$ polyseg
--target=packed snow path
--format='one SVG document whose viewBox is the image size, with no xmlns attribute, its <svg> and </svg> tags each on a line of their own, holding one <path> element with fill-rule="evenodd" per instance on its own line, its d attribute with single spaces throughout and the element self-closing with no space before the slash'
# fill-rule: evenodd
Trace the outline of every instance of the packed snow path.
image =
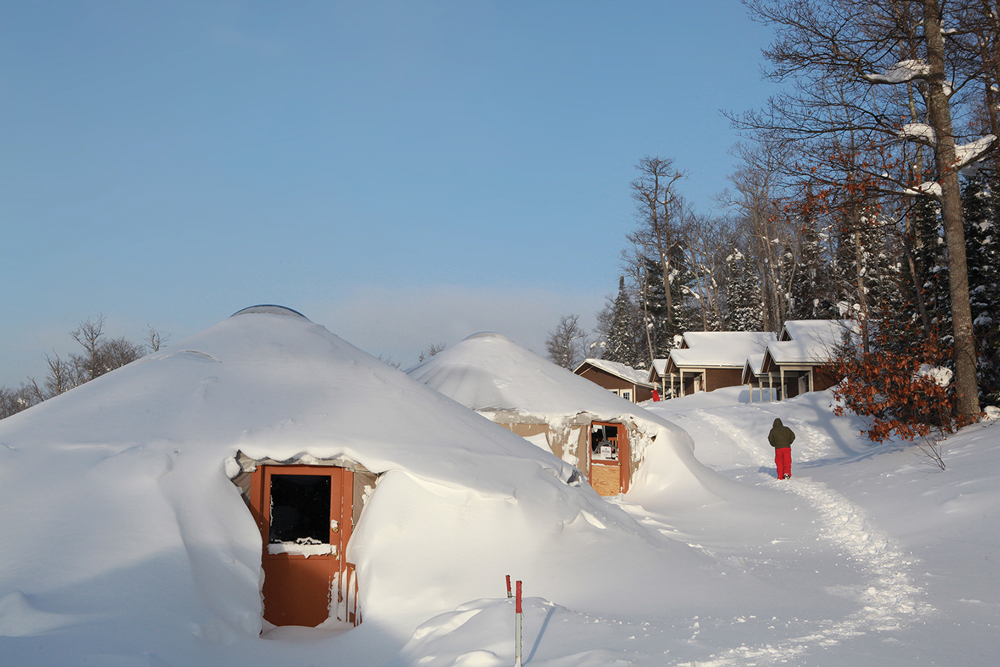
<svg viewBox="0 0 1000 667">
<path fill-rule="evenodd" d="M 921 601 L 924 591 L 912 581 L 910 573 L 918 561 L 893 548 L 887 535 L 871 522 L 862 509 L 842 495 L 804 474 L 802 465 L 827 457 L 834 447 L 829 436 L 805 422 L 775 414 L 762 407 L 741 405 L 742 409 L 729 408 L 721 416 L 703 408 L 672 416 L 691 432 L 696 442 L 711 443 L 719 450 L 729 443 L 733 450 L 713 452 L 729 465 L 728 476 L 741 481 L 766 485 L 770 489 L 796 496 L 807 502 L 819 517 L 819 534 L 838 551 L 837 555 L 855 564 L 864 577 L 863 585 L 844 587 L 841 592 L 854 598 L 862 605 L 859 610 L 839 620 L 825 619 L 816 623 L 814 632 L 759 646 L 745 645 L 712 655 L 708 660 L 680 663 L 692 665 L 765 664 L 783 663 L 815 646 L 831 646 L 849 637 L 870 632 L 900 629 L 933 609 Z M 774 479 L 773 449 L 737 424 L 735 418 L 745 417 L 738 423 L 768 424 L 779 416 L 798 434 L 793 449 L 798 469 L 793 464 L 793 479 L 786 482 Z M 752 474 L 742 466 L 757 469 Z M 656 520 L 646 516 L 646 525 Z"/>
</svg>

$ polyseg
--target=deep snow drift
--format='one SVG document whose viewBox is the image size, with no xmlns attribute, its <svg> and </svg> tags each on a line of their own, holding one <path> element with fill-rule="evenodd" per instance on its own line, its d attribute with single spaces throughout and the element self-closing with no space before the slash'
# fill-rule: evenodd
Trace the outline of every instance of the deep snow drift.
<svg viewBox="0 0 1000 667">
<path fill-rule="evenodd" d="M 295 313 L 268 310 L 237 315 L 204 332 L 0 423 L 0 648 L 5 664 L 272 664 L 277 660 L 321 660 L 334 664 L 383 664 L 409 640 L 429 640 L 443 632 L 415 631 L 417 625 L 464 605 L 503 595 L 505 573 L 525 581 L 528 595 L 557 602 L 579 613 L 613 613 L 636 620 L 658 613 L 721 612 L 729 590 L 756 597 L 766 592 L 757 577 L 731 569 L 700 549 L 645 527 L 624 509 L 601 499 L 587 485 L 570 484 L 574 469 L 546 452 L 376 360 Z M 333 623 L 318 630 L 277 629 L 260 635 L 260 534 L 228 473 L 237 450 L 255 458 L 348 457 L 381 476 L 348 547 L 347 558 L 357 564 L 364 624 L 349 632 Z M 691 459 L 701 475 L 740 490 Z"/>
<path fill-rule="evenodd" d="M 872 446 L 858 434 L 858 420 L 832 416 L 829 393 L 814 393 L 779 403 L 749 404 L 747 390 L 730 389 L 644 406 L 691 435 L 701 477 L 721 479 L 725 494 L 707 493 L 696 502 L 658 476 L 655 444 L 647 453 L 648 476 L 624 497 L 602 501 L 588 487 L 567 485 L 568 465 L 366 355 L 303 317 L 255 314 L 231 318 L 201 334 L 0 423 L 0 665 L 302 665 L 493 666 L 513 664 L 513 605 L 505 597 L 504 573 L 525 581 L 524 664 L 542 667 L 617 665 L 993 665 L 1000 621 L 1000 431 L 991 423 L 976 424 L 942 442 L 946 471 L 930 465 L 915 446 Z M 260 634 L 260 536 L 226 470 L 238 449 L 254 456 L 350 456 L 382 476 L 351 543 L 349 557 L 358 564 L 365 620 L 360 627 L 280 628 Z M 775 416 L 796 431 L 792 481 L 777 481 L 766 434 Z"/>
</svg>

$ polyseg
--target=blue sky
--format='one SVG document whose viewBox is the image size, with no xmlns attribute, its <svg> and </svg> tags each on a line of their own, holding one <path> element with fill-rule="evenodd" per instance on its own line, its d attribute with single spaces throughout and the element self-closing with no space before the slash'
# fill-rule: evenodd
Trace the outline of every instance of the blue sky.
<svg viewBox="0 0 1000 667">
<path fill-rule="evenodd" d="M 75 351 L 67 333 L 88 316 L 106 315 L 108 333 L 140 339 L 149 323 L 177 342 L 251 304 L 276 302 L 296 309 L 364 350 L 410 364 L 429 343 L 453 343 L 478 330 L 498 330 L 539 353 L 561 314 L 578 313 L 589 326 L 607 294 L 617 290 L 619 252 L 634 223 L 628 185 L 643 155 L 670 157 L 689 174 L 680 191 L 699 211 L 708 212 L 735 163 L 728 151 L 739 138 L 718 110 L 759 107 L 773 90 L 760 79 L 760 50 L 771 39 L 736 0 L 603 2 L 479 1 L 273 3 L 204 0 L 196 2 L 11 2 L 0 4 L 0 276 L 6 286 L 0 340 L 0 384 L 17 385 L 28 375 L 44 376 L 44 353 Z"/>
</svg>

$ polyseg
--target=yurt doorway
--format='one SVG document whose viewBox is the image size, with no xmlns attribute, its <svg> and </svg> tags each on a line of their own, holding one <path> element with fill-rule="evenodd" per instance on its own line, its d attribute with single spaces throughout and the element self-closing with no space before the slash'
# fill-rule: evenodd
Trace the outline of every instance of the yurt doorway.
<svg viewBox="0 0 1000 667">
<path fill-rule="evenodd" d="M 341 467 L 297 465 L 265 465 L 258 468 L 254 476 L 260 485 L 259 492 L 251 493 L 251 506 L 256 498 L 260 503 L 255 513 L 259 517 L 263 541 L 262 566 L 264 573 L 263 595 L 264 619 L 275 625 L 296 625 L 313 627 L 322 623 L 332 616 L 357 624 L 353 569 L 346 561 L 345 553 L 352 529 L 354 472 Z"/>
<path fill-rule="evenodd" d="M 605 422 L 592 422 L 590 431 L 589 464 L 590 462 L 589 480 L 592 487 L 602 496 L 613 496 L 627 491 L 629 479 L 629 450 L 627 433 L 624 425 Z"/>
</svg>

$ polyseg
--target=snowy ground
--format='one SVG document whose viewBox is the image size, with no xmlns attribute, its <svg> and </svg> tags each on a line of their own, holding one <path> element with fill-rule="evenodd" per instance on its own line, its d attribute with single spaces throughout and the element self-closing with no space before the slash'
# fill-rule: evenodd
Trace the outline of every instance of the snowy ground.
<svg viewBox="0 0 1000 667">
<path fill-rule="evenodd" d="M 747 393 L 736 389 L 657 404 L 652 410 L 684 427 L 695 440 L 698 459 L 731 480 L 763 491 L 745 506 L 677 507 L 671 499 L 645 499 L 643 504 L 614 500 L 649 529 L 712 556 L 724 573 L 749 574 L 765 582 L 770 593 L 760 598 L 735 596 L 705 613 L 637 617 L 576 612 L 550 600 L 528 599 L 525 615 L 525 663 L 542 667 L 617 665 L 995 665 L 1000 639 L 1000 431 L 996 426 L 976 425 L 942 443 L 947 470 L 941 471 L 914 446 L 873 446 L 858 434 L 859 421 L 832 416 L 829 394 L 819 393 L 781 403 L 747 404 Z M 391 665 L 449 666 L 511 665 L 512 606 L 506 600 L 479 600 L 425 624 Z M 775 481 L 773 455 L 765 436 L 776 416 L 796 432 L 792 481 Z M 643 596 L 637 591 L 622 591 L 623 596 Z"/>
<path fill-rule="evenodd" d="M 746 391 L 732 389 L 646 406 L 685 429 L 694 438 L 696 458 L 733 483 L 734 497 L 704 505 L 674 494 L 643 493 L 641 486 L 626 498 L 611 499 L 610 513 L 584 512 L 558 528 L 573 552 L 531 554 L 532 577 L 525 577 L 524 664 L 539 667 L 694 665 L 996 665 L 1000 634 L 1000 429 L 989 423 L 971 426 L 942 444 L 947 470 L 938 469 L 913 445 L 872 446 L 858 432 L 858 420 L 832 416 L 828 393 L 817 393 L 779 403 L 749 404 Z M 79 584 L 79 599 L 65 593 L 54 603 L 40 594 L 0 591 L 0 665 L 331 665 L 411 667 L 490 667 L 513 664 L 514 613 L 499 576 L 494 597 L 471 600 L 403 632 L 368 621 L 355 630 L 342 627 L 273 629 L 264 633 L 213 637 L 211 625 L 191 626 L 198 640 L 175 649 L 142 645 L 119 620 L 104 625 L 92 610 L 102 582 Z M 653 559 L 639 554 L 601 565 L 618 589 L 583 579 L 557 599 L 537 597 L 545 570 L 564 571 L 567 559 L 589 557 L 580 544 L 597 532 L 618 535 L 628 524 L 645 533 L 636 544 L 657 543 L 684 572 L 668 573 L 677 586 L 677 599 L 664 592 L 662 573 L 647 571 Z M 145 595 L 150 568 L 135 571 L 135 594 L 122 598 L 123 583 L 107 594 L 108 604 L 129 618 L 140 637 L 150 623 L 177 622 L 191 603 L 166 598 L 152 601 Z M 796 431 L 791 481 L 775 481 L 773 455 L 765 437 L 775 416 Z M 0 562 L 0 579 L 28 581 L 31 563 Z M 79 536 L 53 535 L 54 551 Z M 622 510 L 636 521 L 606 526 Z M 8 446 L 5 453 L 11 461 L 19 454 Z"/>
</svg>

